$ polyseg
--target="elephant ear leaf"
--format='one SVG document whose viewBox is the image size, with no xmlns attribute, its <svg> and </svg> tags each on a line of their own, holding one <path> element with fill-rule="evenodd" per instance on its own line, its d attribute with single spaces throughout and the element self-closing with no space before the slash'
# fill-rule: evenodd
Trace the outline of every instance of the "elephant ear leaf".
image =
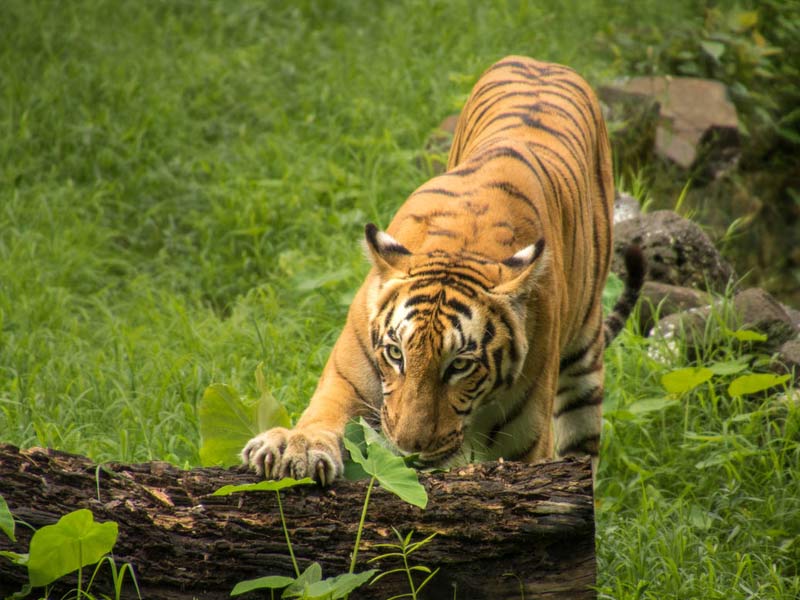
<svg viewBox="0 0 800 600">
<path fill-rule="evenodd" d="M 202 466 L 232 466 L 240 463 L 239 452 L 252 437 L 265 430 L 275 427 L 290 427 L 290 421 L 288 413 L 269 391 L 265 383 L 261 363 L 256 370 L 256 383 L 260 398 L 255 403 L 240 396 L 234 388 L 228 385 L 216 383 L 207 387 L 198 405 L 198 417 L 201 442 L 199 453 Z"/>
<path fill-rule="evenodd" d="M 381 487 L 393 493 L 409 504 L 422 508 L 426 507 L 428 499 L 426 490 L 420 483 L 415 470 L 406 466 L 404 458 L 396 455 L 386 448 L 378 438 L 378 434 L 371 429 L 368 424 L 361 419 L 359 425 L 363 431 L 364 445 L 359 443 L 357 435 L 355 439 L 345 437 L 344 442 L 345 446 L 350 453 L 351 459 L 361 467 L 368 475 L 376 478 Z"/>
<path fill-rule="evenodd" d="M 62 577 L 85 566 L 97 563 L 114 548 L 118 534 L 118 527 L 116 522 L 96 523 L 92 513 L 86 509 L 80 509 L 63 516 L 56 524 L 43 527 L 35 532 L 30 542 L 28 566 L 30 584 L 35 587 L 45 586 Z"/>
</svg>

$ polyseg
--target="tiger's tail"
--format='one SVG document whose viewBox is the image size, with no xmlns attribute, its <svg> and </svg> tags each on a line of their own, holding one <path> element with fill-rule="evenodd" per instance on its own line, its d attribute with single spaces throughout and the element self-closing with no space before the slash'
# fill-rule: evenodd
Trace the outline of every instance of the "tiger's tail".
<svg viewBox="0 0 800 600">
<path fill-rule="evenodd" d="M 624 259 L 626 270 L 625 286 L 623 292 L 604 322 L 604 329 L 605 345 L 607 348 L 624 326 L 638 299 L 644 282 L 646 270 L 646 260 L 640 247 L 636 245 L 630 245 L 625 252 Z"/>
</svg>

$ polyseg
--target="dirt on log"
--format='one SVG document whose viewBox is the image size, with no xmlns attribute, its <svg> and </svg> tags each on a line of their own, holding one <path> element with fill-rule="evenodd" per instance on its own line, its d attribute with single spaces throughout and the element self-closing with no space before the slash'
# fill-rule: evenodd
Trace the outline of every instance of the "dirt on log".
<svg viewBox="0 0 800 600">
<path fill-rule="evenodd" d="M 132 562 L 143 599 L 226 599 L 237 582 L 267 575 L 294 575 L 273 493 L 253 492 L 220 497 L 210 495 L 222 485 L 254 482 L 255 476 L 240 469 L 202 468 L 183 470 L 163 462 L 139 464 L 95 463 L 84 457 L 43 449 L 20 450 L 13 446 L 0 444 L 0 492 L 17 518 L 37 529 L 80 507 L 90 509 L 98 521 L 114 520 L 119 524 L 119 537 L 113 553 L 117 563 Z M 388 551 L 377 544 L 397 542 L 392 527 L 419 540 L 435 532 L 437 536 L 412 556 L 412 563 L 441 568 L 420 597 L 428 599 L 594 599 L 595 567 L 594 522 L 591 470 L 588 458 L 537 464 L 498 462 L 480 464 L 419 476 L 429 495 L 427 510 L 410 506 L 378 487 L 374 490 L 359 553 L 357 571 L 375 567 L 388 571 L 401 565 L 397 559 L 368 564 L 367 560 Z M 342 481 L 327 489 L 306 485 L 282 492 L 283 506 L 295 554 L 302 570 L 313 561 L 320 562 L 325 577 L 347 572 L 367 483 Z M 353 593 L 351 599 L 383 599 L 409 591 L 405 574 L 392 574 Z M 25 570 L 0 557 L 0 598 L 20 589 L 27 579 Z M 0 550 L 26 551 L 32 533 L 28 527 L 18 526 L 16 545 L 0 533 Z M 60 583 L 65 591 L 75 580 Z M 123 597 L 136 598 L 135 591 Z"/>
</svg>

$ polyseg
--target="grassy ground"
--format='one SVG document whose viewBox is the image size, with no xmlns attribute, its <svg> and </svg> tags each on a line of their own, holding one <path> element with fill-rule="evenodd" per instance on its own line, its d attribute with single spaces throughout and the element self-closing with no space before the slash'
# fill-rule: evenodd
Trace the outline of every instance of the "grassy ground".
<svg viewBox="0 0 800 600">
<path fill-rule="evenodd" d="M 87 454 L 98 460 L 169 460 L 185 466 L 198 464 L 197 400 L 210 381 L 223 381 L 252 394 L 256 364 L 265 362 L 267 385 L 295 414 L 302 410 L 344 318 L 349 298 L 367 270 L 359 246 L 365 220 L 385 224 L 402 199 L 427 176 L 413 159 L 439 120 L 458 109 L 480 71 L 504 54 L 520 53 L 571 64 L 596 83 L 614 76 L 597 32 L 649 21 L 666 31 L 698 10 L 697 3 L 638 3 L 526 2 L 479 3 L 453 2 L 57 2 L 9 0 L 0 3 L 0 232 L 0 439 L 23 446 L 42 445 Z M 658 377 L 683 362 L 653 363 L 642 340 L 631 334 L 610 352 L 608 424 L 599 492 L 598 532 L 601 594 L 614 598 L 795 598 L 800 592 L 798 413 L 791 407 L 776 415 L 771 398 L 750 405 L 704 390 L 655 411 L 628 410 L 641 401 L 664 396 Z"/>
</svg>

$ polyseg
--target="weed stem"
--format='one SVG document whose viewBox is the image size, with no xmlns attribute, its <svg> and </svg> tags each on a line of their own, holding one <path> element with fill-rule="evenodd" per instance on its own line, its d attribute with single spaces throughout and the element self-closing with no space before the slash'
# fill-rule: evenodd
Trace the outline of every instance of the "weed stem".
<svg viewBox="0 0 800 600">
<path fill-rule="evenodd" d="M 360 520 L 357 531 L 357 535 L 354 550 L 352 556 L 350 568 L 350 574 L 354 573 L 357 556 L 363 528 L 365 522 L 367 510 L 373 486 L 376 480 L 374 475 L 370 480 L 367 490 Z"/>
<path fill-rule="evenodd" d="M 296 577 L 301 576 L 291 543 L 282 507 L 280 492 L 276 490 L 277 501 L 281 520 L 282 527 L 284 532 L 289 552 L 292 562 Z"/>
</svg>

